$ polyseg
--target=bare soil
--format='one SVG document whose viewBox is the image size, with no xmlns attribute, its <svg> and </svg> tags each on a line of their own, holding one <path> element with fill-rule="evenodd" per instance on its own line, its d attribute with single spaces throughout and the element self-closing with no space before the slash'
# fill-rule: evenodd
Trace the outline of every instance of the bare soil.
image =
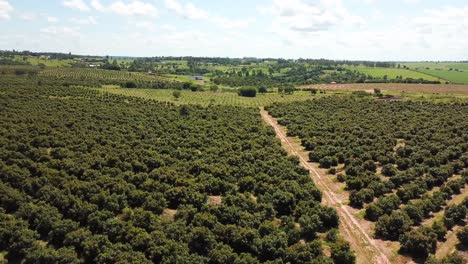
<svg viewBox="0 0 468 264">
<path fill-rule="evenodd" d="M 217 206 L 221 205 L 222 201 L 222 197 L 220 196 L 208 196 L 208 198 L 207 202 L 209 205 L 213 205 Z"/>
<path fill-rule="evenodd" d="M 177 210 L 167 208 L 163 210 L 162 217 L 170 220 L 173 220 L 175 215 L 177 212 Z"/>
<path fill-rule="evenodd" d="M 388 91 L 413 92 L 441 93 L 468 94 L 468 85 L 439 84 L 403 84 L 381 83 L 366 83 L 362 84 L 338 84 L 316 85 L 306 85 L 298 87 L 303 89 L 307 89 L 334 90 L 352 90 L 375 91 L 372 89 L 377 88 Z"/>
</svg>

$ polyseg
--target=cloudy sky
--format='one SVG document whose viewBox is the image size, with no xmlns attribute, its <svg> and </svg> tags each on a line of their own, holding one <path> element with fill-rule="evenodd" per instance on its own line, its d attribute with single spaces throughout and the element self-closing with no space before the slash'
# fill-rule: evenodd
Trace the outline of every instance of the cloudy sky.
<svg viewBox="0 0 468 264">
<path fill-rule="evenodd" d="M 242 57 L 246 56 L 259 57 L 352 59 L 381 60 L 468 60 L 468 2 L 464 0 L 240 0 L 233 1 L 221 0 L 8 0 L 0 0 L 0 50 L 22 50 L 70 52 L 77 54 L 143 56 L 184 55 L 199 56 Z"/>
</svg>

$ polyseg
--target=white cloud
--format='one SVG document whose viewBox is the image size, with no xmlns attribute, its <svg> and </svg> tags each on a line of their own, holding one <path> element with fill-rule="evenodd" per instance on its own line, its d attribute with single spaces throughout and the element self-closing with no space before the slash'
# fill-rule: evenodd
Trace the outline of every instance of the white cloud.
<svg viewBox="0 0 468 264">
<path fill-rule="evenodd" d="M 79 11 L 89 11 L 90 9 L 88 5 L 82 0 L 65 0 L 64 2 L 63 0 L 63 5 L 69 8 L 81 10 Z"/>
<path fill-rule="evenodd" d="M 135 23 L 134 22 L 135 27 L 144 29 L 148 31 L 155 31 L 157 27 L 156 26 L 154 23 L 147 21 L 139 21 Z"/>
<path fill-rule="evenodd" d="M 40 32 L 52 35 L 56 35 L 60 36 L 61 35 L 74 36 L 78 36 L 80 35 L 79 28 L 75 27 L 76 28 L 66 27 L 62 27 L 53 26 L 49 27 L 43 28 L 40 30 Z"/>
<path fill-rule="evenodd" d="M 340 0 L 322 0 L 315 4 L 301 0 L 292 0 L 288 1 L 278 0 L 273 0 L 273 4 L 269 7 L 261 9 L 262 12 L 274 16 L 272 19 L 276 25 L 274 27 L 282 27 L 282 28 L 299 32 L 313 32 L 326 31 L 337 25 L 358 25 L 364 23 L 364 19 L 358 16 L 353 15 L 349 13 Z"/>
<path fill-rule="evenodd" d="M 56 17 L 49 16 L 48 18 L 47 16 L 47 21 L 50 23 L 56 23 L 60 20 Z"/>
<path fill-rule="evenodd" d="M 10 19 L 10 14 L 13 10 L 13 8 L 9 3 L 8 1 L 4 0 L 0 0 L 0 20 L 6 19 Z"/>
<path fill-rule="evenodd" d="M 91 7 L 92 7 L 96 10 L 101 12 L 105 11 L 105 7 L 103 6 L 99 0 L 92 0 L 91 3 Z"/>
<path fill-rule="evenodd" d="M 96 25 L 97 23 L 97 22 L 96 18 L 92 16 L 89 16 L 85 18 L 71 18 L 70 21 L 71 22 L 75 24 L 84 25 Z"/>
<path fill-rule="evenodd" d="M 209 16 L 208 12 L 202 9 L 195 6 L 194 4 L 190 3 L 183 4 L 179 2 L 177 1 L 179 0 L 165 0 L 165 4 L 168 9 L 180 16 L 184 18 L 193 20 L 202 19 L 207 19 Z"/>
<path fill-rule="evenodd" d="M 177 0 L 165 0 L 166 8 L 173 12 L 179 16 L 191 20 L 203 20 L 208 21 L 217 26 L 226 29 L 237 29 L 246 28 L 256 20 L 253 18 L 249 18 L 233 19 L 216 15 L 212 15 L 207 11 L 200 8 L 189 2 L 187 3 L 182 3 Z"/>
<path fill-rule="evenodd" d="M 175 31 L 177 28 L 175 26 L 167 24 L 165 24 L 161 26 L 161 29 L 167 31 Z"/>
<path fill-rule="evenodd" d="M 154 5 L 136 0 L 133 1 L 127 4 L 121 1 L 117 1 L 113 3 L 109 6 L 109 9 L 113 12 L 120 15 L 129 16 L 156 16 L 158 15 L 158 11 Z"/>
<path fill-rule="evenodd" d="M 255 18 L 239 19 L 230 19 L 218 16 L 213 18 L 212 19 L 213 23 L 216 25 L 226 29 L 240 29 L 249 27 L 250 25 L 256 21 Z"/>
</svg>

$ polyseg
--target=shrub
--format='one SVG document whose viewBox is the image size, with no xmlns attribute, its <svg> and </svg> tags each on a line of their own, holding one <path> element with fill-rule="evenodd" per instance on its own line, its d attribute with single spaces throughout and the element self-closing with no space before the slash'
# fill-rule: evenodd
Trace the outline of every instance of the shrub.
<svg viewBox="0 0 468 264">
<path fill-rule="evenodd" d="M 258 92 L 261 93 L 267 93 L 268 91 L 266 87 L 262 86 L 260 88 L 259 86 Z"/>
<path fill-rule="evenodd" d="M 467 226 L 462 229 L 462 230 L 457 233 L 457 237 L 462 245 L 466 247 L 468 247 L 468 226 Z"/>
<path fill-rule="evenodd" d="M 239 95 L 245 97 L 256 97 L 257 90 L 255 88 L 249 87 L 239 88 L 238 93 Z"/>
<path fill-rule="evenodd" d="M 137 84 L 135 82 L 131 81 L 127 81 L 124 85 L 125 88 L 137 88 Z"/>
</svg>

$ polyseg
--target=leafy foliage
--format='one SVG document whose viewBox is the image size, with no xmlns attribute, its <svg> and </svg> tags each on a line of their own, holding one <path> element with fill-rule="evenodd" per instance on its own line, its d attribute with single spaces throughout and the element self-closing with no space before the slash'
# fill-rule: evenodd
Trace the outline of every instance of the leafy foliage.
<svg viewBox="0 0 468 264">
<path fill-rule="evenodd" d="M 7 259 L 21 259 L 28 263 L 76 263 L 80 259 L 89 263 L 254 263 L 270 261 L 304 263 L 317 259 L 330 262 L 322 253 L 321 242 L 315 233 L 338 227 L 338 219 L 335 210 L 320 205 L 321 195 L 297 160 L 286 155 L 271 129 L 262 123 L 257 109 L 217 106 L 206 108 L 191 105 L 177 106 L 134 98 L 104 94 L 88 89 L 51 86 L 47 83 L 37 87 L 20 82 L 2 83 L 0 94 L 0 208 L 0 251 L 8 251 Z M 347 247 L 339 246 L 335 258 L 350 260 L 353 256 Z M 208 201 L 214 197 L 220 197 L 221 203 L 213 204 Z"/>
</svg>

